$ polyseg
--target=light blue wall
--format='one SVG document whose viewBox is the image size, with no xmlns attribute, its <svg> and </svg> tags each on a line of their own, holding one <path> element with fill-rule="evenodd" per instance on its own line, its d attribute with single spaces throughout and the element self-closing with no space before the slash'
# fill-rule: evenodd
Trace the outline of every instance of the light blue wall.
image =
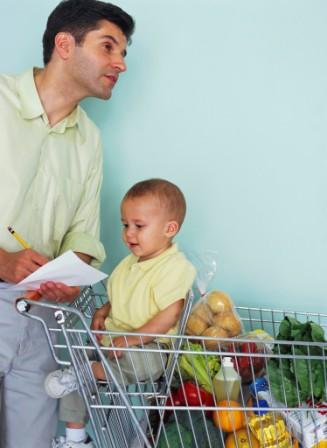
<svg viewBox="0 0 327 448">
<path fill-rule="evenodd" d="M 126 189 L 136 181 L 153 176 L 165 177 L 177 183 L 185 192 L 189 208 L 187 219 L 179 237 L 180 244 L 189 251 L 215 250 L 218 255 L 217 274 L 210 286 L 228 291 L 239 305 L 254 305 L 327 312 L 326 298 L 327 292 L 327 133 L 327 1 L 319 0 L 116 0 L 118 4 L 136 17 L 137 29 L 127 60 L 128 72 L 122 76 L 110 102 L 86 101 L 85 106 L 102 130 L 105 154 L 105 181 L 103 190 L 102 235 L 109 257 L 104 269 L 110 270 L 126 252 L 120 240 L 119 202 Z M 47 15 L 57 2 L 48 0 L 20 0 L 14 8 L 9 0 L 0 0 L 1 37 L 0 41 L 1 71 L 15 72 L 33 64 L 41 64 L 41 37 Z"/>
</svg>

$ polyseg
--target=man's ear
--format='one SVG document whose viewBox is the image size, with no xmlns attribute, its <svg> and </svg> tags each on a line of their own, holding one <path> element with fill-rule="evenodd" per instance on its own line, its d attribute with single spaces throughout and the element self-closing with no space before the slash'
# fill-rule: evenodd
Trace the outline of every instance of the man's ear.
<svg viewBox="0 0 327 448">
<path fill-rule="evenodd" d="M 55 36 L 54 47 L 54 48 L 57 53 L 61 59 L 65 60 L 69 59 L 70 56 L 72 51 L 75 46 L 75 40 L 73 36 L 69 33 L 67 32 L 60 32 Z"/>
<path fill-rule="evenodd" d="M 175 221 L 170 221 L 167 223 L 166 234 L 169 238 L 171 238 L 176 235 L 179 230 L 179 224 Z"/>
</svg>

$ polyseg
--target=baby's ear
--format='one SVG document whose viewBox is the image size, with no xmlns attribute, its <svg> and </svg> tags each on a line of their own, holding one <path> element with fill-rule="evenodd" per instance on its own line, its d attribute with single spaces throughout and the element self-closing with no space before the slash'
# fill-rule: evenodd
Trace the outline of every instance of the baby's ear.
<svg viewBox="0 0 327 448">
<path fill-rule="evenodd" d="M 179 230 L 179 224 L 175 221 L 169 221 L 167 224 L 167 228 L 166 233 L 169 238 L 171 238 L 177 234 Z"/>
</svg>

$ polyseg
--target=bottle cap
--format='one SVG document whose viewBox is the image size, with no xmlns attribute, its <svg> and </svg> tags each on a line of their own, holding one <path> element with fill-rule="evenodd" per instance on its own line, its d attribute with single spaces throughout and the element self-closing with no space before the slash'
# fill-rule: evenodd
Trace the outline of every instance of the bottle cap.
<svg viewBox="0 0 327 448">
<path fill-rule="evenodd" d="M 234 367 L 232 360 L 232 358 L 230 357 L 223 357 L 222 362 L 223 366 L 226 367 Z"/>
</svg>

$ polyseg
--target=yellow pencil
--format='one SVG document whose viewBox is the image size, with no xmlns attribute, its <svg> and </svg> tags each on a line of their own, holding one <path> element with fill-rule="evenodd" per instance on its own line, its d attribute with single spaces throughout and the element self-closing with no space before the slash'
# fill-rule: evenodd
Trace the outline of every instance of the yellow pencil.
<svg viewBox="0 0 327 448">
<path fill-rule="evenodd" d="M 25 241 L 11 226 L 8 226 L 7 228 L 8 230 L 13 236 L 22 246 L 25 250 L 26 249 L 30 248 L 30 245 L 26 242 Z"/>
<path fill-rule="evenodd" d="M 14 229 L 10 226 L 7 227 L 8 230 L 13 236 L 22 246 L 25 250 L 26 249 L 30 248 L 30 246 Z M 41 299 L 42 295 L 37 291 L 27 291 L 26 293 L 25 291 L 24 297 L 30 300 L 34 300 L 36 301 Z"/>
</svg>

